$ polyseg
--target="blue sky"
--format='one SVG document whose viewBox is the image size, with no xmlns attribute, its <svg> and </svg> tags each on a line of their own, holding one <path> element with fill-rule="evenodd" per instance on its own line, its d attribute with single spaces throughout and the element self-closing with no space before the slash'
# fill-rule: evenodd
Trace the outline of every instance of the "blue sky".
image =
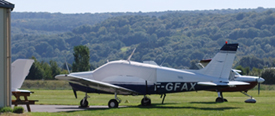
<svg viewBox="0 0 275 116">
<path fill-rule="evenodd" d="M 53 13 L 57 12 L 64 13 L 93 13 L 116 12 L 140 12 L 138 11 L 147 12 L 157 11 L 178 10 L 208 10 L 221 9 L 225 9 L 232 8 L 230 9 L 249 8 L 255 8 L 259 7 L 270 8 L 275 8 L 275 0 L 5 0 L 16 5 L 13 11 L 18 12 L 49 12 Z"/>
</svg>

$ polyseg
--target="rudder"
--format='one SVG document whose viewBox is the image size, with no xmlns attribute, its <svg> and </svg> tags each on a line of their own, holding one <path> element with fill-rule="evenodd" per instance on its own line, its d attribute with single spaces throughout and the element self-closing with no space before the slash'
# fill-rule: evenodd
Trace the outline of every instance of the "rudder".
<svg viewBox="0 0 275 116">
<path fill-rule="evenodd" d="M 225 44 L 220 50 L 209 63 L 206 67 L 200 70 L 200 73 L 210 76 L 220 78 L 228 79 L 229 77 L 230 71 L 232 67 L 232 65 L 234 61 L 236 53 L 238 46 L 237 42 L 236 44 Z"/>
<path fill-rule="evenodd" d="M 14 91 L 20 88 L 21 88 L 22 85 L 25 79 L 29 72 L 30 68 L 32 65 L 34 61 L 35 60 L 29 59 L 18 59 L 14 61 L 11 66 L 12 66 L 11 71 L 11 85 L 12 91 Z"/>
</svg>

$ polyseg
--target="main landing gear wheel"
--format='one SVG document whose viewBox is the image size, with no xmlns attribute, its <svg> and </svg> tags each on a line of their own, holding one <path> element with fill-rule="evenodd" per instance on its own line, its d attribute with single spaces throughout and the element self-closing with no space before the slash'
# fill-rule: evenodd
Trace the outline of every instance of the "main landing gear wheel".
<svg viewBox="0 0 275 116">
<path fill-rule="evenodd" d="M 111 99 L 108 103 L 109 108 L 118 108 L 118 104 L 119 104 L 117 100 L 115 99 Z"/>
<path fill-rule="evenodd" d="M 144 106 L 150 106 L 151 105 L 151 101 L 150 98 L 146 97 L 144 97 L 141 101 L 141 105 Z"/>
<path fill-rule="evenodd" d="M 88 103 L 87 99 L 82 99 L 80 102 L 80 107 L 85 108 L 83 107 L 88 107 Z"/>
<path fill-rule="evenodd" d="M 223 96 L 222 92 L 218 91 L 217 94 L 218 92 L 218 97 L 216 98 L 216 102 L 222 103 L 223 102 L 228 102 L 227 99 L 224 99 Z"/>
<path fill-rule="evenodd" d="M 216 97 L 216 102 L 220 102 L 218 103 L 224 102 L 223 98 L 218 97 L 217 99 Z"/>
<path fill-rule="evenodd" d="M 227 99 L 224 99 L 220 97 L 217 97 L 216 100 L 216 102 L 222 103 L 223 102 L 228 102 Z"/>
<path fill-rule="evenodd" d="M 228 102 L 228 100 L 226 99 L 222 99 L 225 101 L 223 102 Z"/>
</svg>

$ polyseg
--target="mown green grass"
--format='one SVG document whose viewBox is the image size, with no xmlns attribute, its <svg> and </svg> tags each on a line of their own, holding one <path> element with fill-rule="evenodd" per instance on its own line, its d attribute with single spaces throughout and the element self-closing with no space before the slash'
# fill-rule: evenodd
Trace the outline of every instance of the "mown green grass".
<svg viewBox="0 0 275 116">
<path fill-rule="evenodd" d="M 69 85 L 68 81 L 58 80 L 25 80 L 21 88 L 22 89 L 28 89 L 26 90 L 30 89 L 45 90 L 71 90 L 71 86 Z M 275 85 L 269 85 L 261 84 L 260 88 L 262 89 L 260 90 L 275 90 Z M 256 90 L 258 89 L 257 86 L 252 90 Z"/>
<path fill-rule="evenodd" d="M 25 89 L 29 90 L 30 89 L 45 90 L 64 90 L 68 89 L 67 90 L 71 89 L 71 87 L 68 82 L 69 81 L 57 80 L 25 80 L 23 84 L 22 85 L 21 89 Z"/>
<path fill-rule="evenodd" d="M 152 106 L 146 107 L 140 106 L 140 101 L 143 96 L 125 96 L 119 95 L 118 97 L 122 99 L 120 106 L 128 106 L 128 107 L 113 109 L 93 109 L 82 111 L 61 112 L 55 113 L 38 112 L 26 113 L 24 114 L 36 116 L 37 115 L 41 116 L 54 115 L 80 115 L 78 116 L 92 115 L 154 115 L 158 116 L 163 115 L 187 115 L 195 116 L 193 115 L 222 116 L 244 116 L 275 115 L 274 109 L 275 109 L 275 90 L 262 90 L 260 96 L 256 90 L 253 90 L 248 92 L 251 95 L 258 101 L 254 104 L 244 103 L 244 101 L 249 98 L 239 92 L 227 93 L 223 93 L 224 97 L 230 102 L 220 103 L 216 103 L 214 102 L 217 96 L 216 92 L 201 91 L 197 92 L 188 92 L 171 94 L 167 94 L 164 104 L 161 104 L 162 98 L 161 100 L 160 95 L 149 95 L 152 101 Z M 80 101 L 84 96 L 84 92 L 78 92 L 78 99 L 75 99 L 72 90 L 31 90 L 35 92 L 35 93 L 31 95 L 29 99 L 36 99 L 40 101 L 36 104 L 49 104 L 72 105 L 78 105 Z M 108 101 L 114 98 L 114 95 L 98 94 L 87 94 L 91 97 L 88 100 L 90 105 L 103 105 L 107 106 Z M 129 102 L 124 102 L 127 100 Z"/>
</svg>

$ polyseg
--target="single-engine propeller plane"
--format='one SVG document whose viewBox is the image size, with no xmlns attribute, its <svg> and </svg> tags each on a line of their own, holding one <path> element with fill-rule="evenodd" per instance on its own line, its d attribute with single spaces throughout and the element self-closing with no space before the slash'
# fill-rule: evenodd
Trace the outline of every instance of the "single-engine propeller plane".
<svg viewBox="0 0 275 116">
<path fill-rule="evenodd" d="M 123 60 L 113 61 L 107 63 L 101 66 L 93 71 L 83 72 L 78 72 L 62 75 L 58 75 L 55 77 L 56 79 L 67 80 L 72 87 L 76 98 L 76 91 L 82 91 L 86 93 L 85 97 L 80 101 L 80 107 L 87 107 L 88 103 L 87 98 L 88 98 L 87 93 L 105 93 L 114 94 L 115 98 L 110 100 L 108 104 L 109 108 L 117 108 L 121 100 L 116 95 L 144 95 L 144 97 L 141 101 L 141 105 L 151 105 L 151 100 L 145 95 L 156 94 L 164 95 L 162 102 L 163 102 L 167 93 L 186 92 L 190 91 L 209 90 L 213 90 L 230 87 L 234 87 L 240 85 L 250 85 L 246 82 L 236 81 L 230 81 L 229 77 L 231 69 L 235 56 L 239 44 L 228 44 L 226 43 L 214 57 L 207 66 L 202 69 L 198 70 L 186 70 L 163 67 L 158 65 L 136 62 L 130 60 L 134 52 L 134 50 L 127 60 Z"/>
<path fill-rule="evenodd" d="M 207 90 L 208 91 L 216 91 L 218 93 L 218 97 L 216 98 L 216 102 L 227 102 L 227 99 L 224 98 L 222 93 L 225 92 L 240 92 L 249 97 L 251 98 L 244 101 L 247 103 L 256 103 L 256 100 L 251 96 L 247 94 L 248 90 L 253 89 L 258 83 L 258 94 L 260 94 L 260 83 L 264 82 L 265 81 L 264 79 L 260 77 L 254 76 L 242 75 L 238 73 L 242 72 L 240 70 L 232 69 L 231 70 L 229 78 L 230 81 L 240 81 L 245 82 L 250 84 L 248 85 L 238 85 L 235 87 L 229 87 L 217 89 Z M 199 64 L 197 66 L 200 68 L 204 68 L 211 60 L 212 59 L 209 59 L 205 60 L 201 60 Z"/>
</svg>

